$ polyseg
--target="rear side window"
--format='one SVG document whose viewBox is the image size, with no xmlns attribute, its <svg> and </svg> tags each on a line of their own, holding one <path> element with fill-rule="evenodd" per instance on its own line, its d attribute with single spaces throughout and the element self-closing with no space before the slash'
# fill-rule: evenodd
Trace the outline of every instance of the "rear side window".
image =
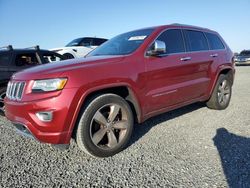
<svg viewBox="0 0 250 188">
<path fill-rule="evenodd" d="M 190 30 L 184 30 L 186 46 L 187 46 L 187 51 L 204 51 L 209 49 L 208 46 L 208 45 L 205 35 L 204 36 L 203 32 Z"/>
<path fill-rule="evenodd" d="M 0 66 L 8 66 L 10 61 L 11 56 L 10 55 L 12 54 L 3 53 L 5 54 L 0 54 Z"/>
<path fill-rule="evenodd" d="M 185 52 L 185 49 L 182 34 L 181 30 L 177 29 L 170 29 L 172 30 L 168 30 L 162 33 L 157 39 L 158 40 L 165 42 L 166 46 L 166 53 L 169 54 L 174 53 L 178 53 Z"/>
<path fill-rule="evenodd" d="M 220 39 L 217 35 L 209 33 L 206 33 L 206 34 L 210 47 L 211 50 L 225 49 L 225 47 Z"/>
<path fill-rule="evenodd" d="M 38 65 L 39 63 L 38 59 L 37 58 L 35 53 L 24 53 L 22 54 L 17 54 L 15 61 L 15 65 L 18 66 L 31 66 Z"/>
<path fill-rule="evenodd" d="M 101 39 L 95 38 L 97 39 L 93 39 L 93 46 L 99 46 L 103 43 L 107 41 L 106 39 Z"/>
</svg>

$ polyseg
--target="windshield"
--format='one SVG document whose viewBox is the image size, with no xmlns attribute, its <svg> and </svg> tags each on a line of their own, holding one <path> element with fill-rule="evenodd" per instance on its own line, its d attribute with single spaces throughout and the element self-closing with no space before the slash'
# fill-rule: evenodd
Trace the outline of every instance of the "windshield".
<svg viewBox="0 0 250 188">
<path fill-rule="evenodd" d="M 75 39 L 71 41 L 71 42 L 66 45 L 66 47 L 77 46 L 79 46 L 79 42 L 80 43 L 82 39 L 80 38 L 76 39 Z"/>
<path fill-rule="evenodd" d="M 97 48 L 88 55 L 89 56 L 109 55 L 124 55 L 129 54 L 135 51 L 144 41 L 152 32 L 154 29 L 150 28 L 152 29 L 144 29 L 130 32 L 119 35 L 109 40 L 99 47 Z"/>
<path fill-rule="evenodd" d="M 241 52 L 240 55 L 243 56 L 250 56 L 250 50 L 245 50 Z"/>
</svg>

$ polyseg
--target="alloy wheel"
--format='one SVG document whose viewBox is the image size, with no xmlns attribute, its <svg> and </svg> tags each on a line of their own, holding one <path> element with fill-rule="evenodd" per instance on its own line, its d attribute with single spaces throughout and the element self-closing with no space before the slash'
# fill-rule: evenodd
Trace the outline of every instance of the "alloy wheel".
<svg viewBox="0 0 250 188">
<path fill-rule="evenodd" d="M 94 144 L 98 147 L 104 149 L 111 149 L 115 147 L 121 143 L 124 139 L 126 135 L 128 127 L 128 115 L 125 109 L 121 106 L 117 104 L 107 104 L 96 111 L 91 121 L 90 132 L 91 139 Z"/>
<path fill-rule="evenodd" d="M 227 80 L 223 80 L 220 84 L 219 86 L 217 96 L 218 94 L 218 102 L 222 105 L 224 105 L 228 103 L 230 99 L 231 91 L 230 84 Z"/>
</svg>

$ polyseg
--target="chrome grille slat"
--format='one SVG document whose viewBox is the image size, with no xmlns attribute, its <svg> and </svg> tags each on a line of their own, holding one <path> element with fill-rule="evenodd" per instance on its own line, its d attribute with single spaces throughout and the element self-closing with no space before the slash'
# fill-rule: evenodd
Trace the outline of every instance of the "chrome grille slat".
<svg viewBox="0 0 250 188">
<path fill-rule="evenodd" d="M 25 83 L 23 82 L 21 83 L 20 84 L 20 88 L 18 94 L 18 98 L 21 99 L 24 89 Z"/>
<path fill-rule="evenodd" d="M 19 92 L 21 84 L 22 83 L 18 83 L 17 86 L 16 94 L 16 98 L 19 98 Z"/>
<path fill-rule="evenodd" d="M 17 81 L 12 81 L 8 83 L 6 94 L 6 97 L 12 100 L 21 100 L 22 96 L 24 90 L 25 82 Z"/>
<path fill-rule="evenodd" d="M 11 96 L 11 99 L 13 99 L 15 86 L 15 83 L 12 83 L 11 91 L 11 95 L 10 93 Z"/>
<path fill-rule="evenodd" d="M 13 83 L 10 83 L 10 84 L 9 97 L 11 97 L 11 94 Z"/>
<path fill-rule="evenodd" d="M 13 94 L 13 99 L 17 98 L 16 97 L 16 95 L 17 85 L 19 83 L 14 83 Z"/>
</svg>

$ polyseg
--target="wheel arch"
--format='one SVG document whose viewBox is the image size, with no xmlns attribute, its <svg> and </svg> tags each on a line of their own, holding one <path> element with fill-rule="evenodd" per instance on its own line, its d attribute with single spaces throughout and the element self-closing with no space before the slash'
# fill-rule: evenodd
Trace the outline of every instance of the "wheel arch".
<svg viewBox="0 0 250 188">
<path fill-rule="evenodd" d="M 210 97 L 213 91 L 217 81 L 219 77 L 219 75 L 224 74 L 224 75 L 228 75 L 232 84 L 234 83 L 234 79 L 235 69 L 233 67 L 229 66 L 221 65 L 223 66 L 220 66 L 217 72 L 211 88 L 209 93 L 209 97 Z"/>
<path fill-rule="evenodd" d="M 217 78 L 218 80 L 218 76 L 221 74 L 228 75 L 230 80 L 233 85 L 234 81 L 234 73 L 233 69 L 227 68 L 222 70 L 221 70 L 217 76 Z"/>
<path fill-rule="evenodd" d="M 110 93 L 115 94 L 125 99 L 128 103 L 131 108 L 134 117 L 134 121 L 140 123 L 142 120 L 141 108 L 137 97 L 135 93 L 131 87 L 125 84 L 121 85 L 117 85 L 113 86 L 110 85 L 95 89 L 91 89 L 84 93 L 78 103 L 78 105 L 75 110 L 75 114 L 71 123 L 70 128 L 70 138 L 75 136 L 77 125 L 80 119 L 80 116 L 82 112 L 86 106 L 85 105 L 94 98 L 99 95 Z"/>
<path fill-rule="evenodd" d="M 129 104 L 133 112 L 134 117 L 137 122 L 140 122 L 141 113 L 140 106 L 139 106 L 137 98 L 135 94 L 131 88 L 127 86 L 123 85 L 122 86 L 108 87 L 96 90 L 88 93 L 85 98 L 84 101 L 86 101 L 82 103 L 81 108 L 83 107 L 85 102 L 92 100 L 94 98 L 99 95 L 104 94 L 110 93 L 115 94 L 125 99 Z"/>
</svg>

